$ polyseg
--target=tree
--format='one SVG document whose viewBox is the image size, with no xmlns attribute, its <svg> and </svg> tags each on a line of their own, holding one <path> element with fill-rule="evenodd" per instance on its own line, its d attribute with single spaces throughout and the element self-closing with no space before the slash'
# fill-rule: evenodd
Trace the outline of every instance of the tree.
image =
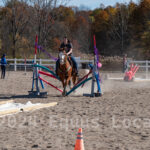
<svg viewBox="0 0 150 150">
<path fill-rule="evenodd" d="M 130 13 L 129 13 L 127 5 L 123 4 L 118 4 L 117 3 L 116 8 L 109 8 L 108 11 L 110 17 L 109 22 L 111 27 L 110 28 L 110 34 L 109 34 L 113 39 L 118 41 L 119 39 L 120 43 L 120 54 L 123 54 L 124 52 L 124 44 L 126 39 L 127 41 L 128 35 L 128 23 L 130 15 Z"/>
<path fill-rule="evenodd" d="M 79 48 L 82 53 L 90 53 L 90 49 L 89 51 L 91 40 L 91 23 L 89 15 L 89 12 L 87 11 L 78 11 L 80 12 L 76 12 L 75 19 L 75 20 L 72 27 L 71 34 L 72 32 L 72 37 L 77 45 L 76 46 L 76 47 L 80 47 Z"/>
<path fill-rule="evenodd" d="M 38 35 L 38 43 L 44 45 L 46 47 L 49 43 L 48 41 L 52 40 L 54 38 L 51 33 L 52 32 L 52 28 L 54 24 L 58 17 L 59 13 L 57 12 L 57 8 L 58 6 L 64 4 L 64 5 L 69 1 L 67 0 L 31 0 L 31 3 L 33 6 L 32 20 L 31 24 L 33 25 L 35 33 L 36 34 Z"/>
<path fill-rule="evenodd" d="M 97 9 L 90 15 L 94 17 L 93 19 L 92 17 L 92 31 L 94 35 L 95 33 L 97 41 L 97 46 L 100 51 L 101 49 L 101 54 L 106 54 L 105 48 L 108 47 L 109 43 L 108 45 L 109 41 L 108 40 L 109 22 L 109 17 L 110 17 L 108 13 L 104 8 L 104 11 L 101 7 L 100 9 Z"/>
<path fill-rule="evenodd" d="M 6 49 L 10 48 L 12 51 L 12 55 L 14 59 L 16 56 L 16 49 L 17 51 L 16 45 L 18 41 L 23 34 L 29 22 L 30 18 L 30 14 L 28 12 L 28 6 L 26 2 L 22 2 L 18 0 L 9 0 L 11 1 L 6 0 L 6 1 L 2 0 L 4 1 L 6 6 L 1 10 L 1 15 L 3 19 L 2 20 L 2 30 L 6 32 L 3 32 L 2 35 L 2 39 L 6 46 L 8 44 L 8 48 L 7 46 Z M 7 44 L 6 43 L 7 41 Z"/>
</svg>

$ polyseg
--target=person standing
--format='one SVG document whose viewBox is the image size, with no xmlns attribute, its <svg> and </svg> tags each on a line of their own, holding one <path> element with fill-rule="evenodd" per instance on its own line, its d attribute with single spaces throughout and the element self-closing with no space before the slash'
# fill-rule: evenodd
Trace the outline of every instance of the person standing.
<svg viewBox="0 0 150 150">
<path fill-rule="evenodd" d="M 6 60 L 6 55 L 4 53 L 3 56 L 1 58 L 1 79 L 4 79 L 5 78 L 6 68 L 7 61 Z"/>
<path fill-rule="evenodd" d="M 125 73 L 127 69 L 127 55 L 126 53 L 123 57 L 123 73 Z"/>
</svg>

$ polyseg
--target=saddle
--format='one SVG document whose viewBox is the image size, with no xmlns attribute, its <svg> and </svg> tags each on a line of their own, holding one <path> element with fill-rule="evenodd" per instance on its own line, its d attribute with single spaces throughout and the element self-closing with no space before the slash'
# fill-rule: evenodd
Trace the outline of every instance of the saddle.
<svg viewBox="0 0 150 150">
<path fill-rule="evenodd" d="M 74 67 L 74 64 L 72 60 L 71 61 L 71 56 L 68 56 L 68 60 L 71 66 Z"/>
<path fill-rule="evenodd" d="M 75 67 L 75 65 L 73 61 L 71 60 L 71 56 L 68 56 L 68 60 L 73 69 L 72 74 L 76 73 L 77 71 Z"/>
</svg>

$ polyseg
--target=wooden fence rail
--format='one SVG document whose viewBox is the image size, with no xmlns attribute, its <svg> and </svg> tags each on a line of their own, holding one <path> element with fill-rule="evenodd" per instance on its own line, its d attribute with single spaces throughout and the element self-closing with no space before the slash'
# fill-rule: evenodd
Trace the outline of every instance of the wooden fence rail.
<svg viewBox="0 0 150 150">
<path fill-rule="evenodd" d="M 33 64 L 34 60 L 35 59 L 25 59 L 27 60 L 23 59 L 18 59 L 14 58 L 16 59 L 7 59 L 7 63 L 12 67 L 15 68 L 12 70 L 17 71 L 18 66 L 19 67 L 22 67 L 23 69 L 23 66 L 26 72 L 27 67 L 30 67 L 31 68 Z M 38 59 L 36 60 L 38 64 L 46 66 L 49 66 L 55 69 L 55 62 L 54 60 L 46 59 Z M 93 65 L 93 60 L 81 60 L 80 57 L 75 57 L 76 60 L 80 69 L 81 68 L 84 66 L 87 66 L 87 64 L 92 63 Z"/>
</svg>

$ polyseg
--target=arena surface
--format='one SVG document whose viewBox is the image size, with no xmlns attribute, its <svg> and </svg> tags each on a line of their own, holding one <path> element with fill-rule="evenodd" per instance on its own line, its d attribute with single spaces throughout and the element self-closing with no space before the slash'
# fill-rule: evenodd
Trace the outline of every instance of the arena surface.
<svg viewBox="0 0 150 150">
<path fill-rule="evenodd" d="M 8 72 L 5 80 L 0 79 L 0 101 L 13 100 L 18 103 L 25 103 L 29 101 L 33 103 L 42 103 L 59 102 L 56 106 L 28 112 L 22 112 L 0 118 L 0 150 L 29 150 L 33 149 L 40 150 L 45 150 L 49 149 L 54 150 L 74 150 L 74 146 L 78 129 L 78 128 L 82 127 L 83 131 L 85 150 L 150 150 L 150 86 L 150 82 L 129 82 L 109 80 L 103 81 L 102 90 L 104 92 L 102 97 L 94 98 L 82 97 L 83 92 L 87 92 L 91 90 L 89 84 L 85 85 L 85 91 L 80 89 L 79 92 L 67 97 L 61 97 L 60 93 L 47 85 L 48 98 L 33 98 L 28 96 L 28 91 L 31 90 L 32 77 L 32 73 L 27 73 L 27 76 L 22 72 Z M 58 81 L 50 80 L 60 88 L 62 86 Z M 115 74 L 110 74 L 111 77 L 116 77 Z M 123 77 L 121 73 L 116 76 Z"/>
</svg>

